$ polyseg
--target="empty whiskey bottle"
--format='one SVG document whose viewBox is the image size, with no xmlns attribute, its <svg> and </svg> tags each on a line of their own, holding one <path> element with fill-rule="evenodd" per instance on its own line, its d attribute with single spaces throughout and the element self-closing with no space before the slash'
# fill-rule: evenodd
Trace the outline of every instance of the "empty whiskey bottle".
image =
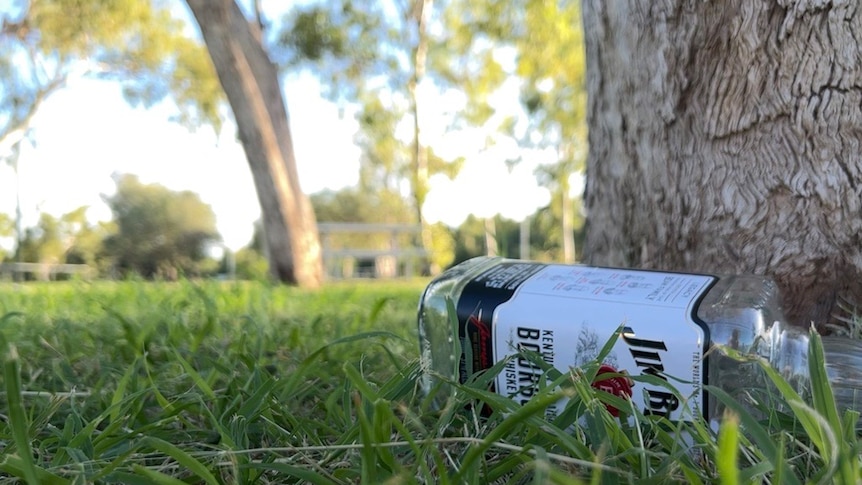
<svg viewBox="0 0 862 485">
<path fill-rule="evenodd" d="M 626 380 L 597 383 L 602 389 L 632 398 L 642 412 L 686 420 L 685 412 L 697 413 L 714 422 L 721 416 L 720 405 L 701 388 L 708 383 L 742 400 L 769 385 L 758 363 L 733 359 L 724 353 L 711 351 L 715 344 L 745 355 L 764 357 L 803 396 L 808 390 L 808 332 L 785 323 L 776 284 L 766 276 L 721 276 L 539 263 L 499 258 L 478 257 L 464 262 L 441 274 L 427 286 L 419 305 L 419 331 L 424 390 L 430 391 L 437 374 L 464 382 L 468 368 L 477 372 L 525 349 L 535 352 L 561 372 L 594 360 L 613 333 L 622 328 L 619 338 L 602 363 L 602 370 L 675 378 L 671 384 L 687 402 L 683 403 L 665 387 L 637 381 L 635 392 Z M 823 337 L 827 371 L 840 408 L 862 410 L 862 341 L 832 337 Z M 524 402 L 533 394 L 542 371 L 527 359 L 511 358 L 493 383 L 494 391 Z M 453 301 L 458 321 L 457 335 L 450 324 L 446 300 Z M 470 352 L 455 352 L 467 346 Z M 445 387 L 438 400 L 446 396 Z"/>
</svg>

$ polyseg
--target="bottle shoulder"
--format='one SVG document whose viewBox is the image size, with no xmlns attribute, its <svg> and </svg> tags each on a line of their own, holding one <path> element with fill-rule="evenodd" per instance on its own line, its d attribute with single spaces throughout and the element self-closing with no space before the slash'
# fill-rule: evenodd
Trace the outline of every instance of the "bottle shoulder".
<svg viewBox="0 0 862 485">
<path fill-rule="evenodd" d="M 432 280 L 426 288 L 420 301 L 420 306 L 427 304 L 434 300 L 444 300 L 448 298 L 456 300 L 467 283 L 473 278 L 504 261 L 504 258 L 496 257 L 481 256 L 469 259 L 454 266 Z"/>
<path fill-rule="evenodd" d="M 766 276 L 752 275 L 727 275 L 719 277 L 700 302 L 697 313 L 698 317 L 707 324 L 715 324 L 739 321 L 752 321 L 756 320 L 769 326 L 775 321 L 784 321 L 784 318 L 778 286 L 772 278 Z"/>
<path fill-rule="evenodd" d="M 710 339 L 714 344 L 725 345 L 738 350 L 751 350 L 757 341 L 768 337 L 770 329 L 778 322 L 783 325 L 785 321 L 778 286 L 771 277 L 756 275 L 726 275 L 717 277 L 717 280 L 699 303 L 696 314 L 699 320 L 706 324 L 710 332 Z"/>
</svg>

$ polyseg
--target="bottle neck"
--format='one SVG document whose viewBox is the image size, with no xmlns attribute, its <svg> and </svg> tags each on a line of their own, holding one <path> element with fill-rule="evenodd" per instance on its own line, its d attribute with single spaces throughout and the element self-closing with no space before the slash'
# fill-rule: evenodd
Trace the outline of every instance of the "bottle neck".
<svg viewBox="0 0 862 485">
<path fill-rule="evenodd" d="M 808 358 L 809 339 L 808 334 L 795 327 L 776 321 L 771 327 L 765 330 L 758 353 L 769 361 L 773 368 L 789 383 L 803 395 L 808 393 L 810 389 Z"/>
<path fill-rule="evenodd" d="M 850 409 L 862 412 L 862 341 L 854 339 L 837 337 L 821 337 L 827 372 L 839 412 Z M 768 355 L 760 354 L 768 359 L 774 368 L 803 396 L 810 395 L 811 387 L 808 357 L 809 353 L 809 340 L 808 333 L 796 328 L 777 323 L 768 331 L 769 337 L 763 340 L 768 343 Z"/>
<path fill-rule="evenodd" d="M 822 340 L 826 363 L 827 374 L 840 412 L 847 409 L 851 409 L 862 412 L 862 341 L 845 337 L 823 337 Z"/>
</svg>

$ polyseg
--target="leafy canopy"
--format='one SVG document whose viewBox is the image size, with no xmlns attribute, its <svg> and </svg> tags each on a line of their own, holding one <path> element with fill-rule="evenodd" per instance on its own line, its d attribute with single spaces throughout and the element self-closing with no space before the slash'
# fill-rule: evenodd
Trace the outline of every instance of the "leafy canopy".
<svg viewBox="0 0 862 485">
<path fill-rule="evenodd" d="M 423 2 L 337 0 L 333 2 L 313 2 L 296 8 L 286 16 L 277 42 L 287 69 L 310 68 L 321 81 L 326 96 L 352 108 L 359 126 L 355 141 L 362 151 L 360 183 L 363 189 L 396 191 L 408 186 L 414 206 L 425 201 L 427 178 L 437 173 L 453 177 L 461 167 L 463 159 L 447 160 L 435 153 L 417 133 L 416 118 L 420 117 L 420 130 L 429 122 L 419 114 L 434 111 L 435 96 L 449 85 L 430 66 L 415 58 L 421 35 L 431 51 L 440 50 L 434 32 L 420 32 L 418 19 Z M 443 7 L 441 2 L 428 2 L 433 23 Z M 417 142 L 427 158 L 426 167 L 418 161 Z M 411 90 L 411 84 L 423 83 L 424 89 Z"/>
<path fill-rule="evenodd" d="M 146 277 L 163 277 L 172 279 L 180 274 L 195 275 L 206 270 L 207 257 L 206 250 L 209 245 L 219 239 L 215 223 L 215 216 L 210 206 L 201 201 L 198 195 L 190 191 L 174 192 L 159 184 L 144 184 L 134 175 L 122 175 L 117 180 L 116 194 L 105 199 L 113 213 L 117 231 L 105 240 L 105 253 L 114 260 L 115 267 L 124 272 L 134 272 Z"/>
<path fill-rule="evenodd" d="M 127 100 L 133 104 L 151 105 L 171 95 L 179 108 L 178 120 L 190 126 L 206 122 L 220 128 L 223 94 L 204 47 L 190 35 L 184 22 L 174 17 L 167 3 L 159 1 L 119 0 L 33 0 L 29 2 L 12 2 L 0 7 L 0 140 L 10 133 L 27 127 L 30 120 L 46 97 L 77 75 L 122 81 Z"/>
</svg>

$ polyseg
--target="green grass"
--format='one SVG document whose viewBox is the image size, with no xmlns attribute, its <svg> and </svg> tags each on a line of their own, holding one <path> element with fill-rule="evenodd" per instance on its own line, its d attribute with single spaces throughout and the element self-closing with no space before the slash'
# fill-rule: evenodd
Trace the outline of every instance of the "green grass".
<svg viewBox="0 0 862 485">
<path fill-rule="evenodd" d="M 255 283 L 182 282 L 178 283 L 67 283 L 0 286 L 0 348 L 3 365 L 0 404 L 0 483 L 359 483 L 857 483 L 861 478 L 855 416 L 836 412 L 817 345 L 812 346 L 812 372 L 819 377 L 807 403 L 773 373 L 779 400 L 785 404 L 758 419 L 728 397 L 720 397 L 730 412 L 717 434 L 705 422 L 673 423 L 632 411 L 626 423 L 613 418 L 590 385 L 598 365 L 588 365 L 571 373 L 547 372 L 552 381 L 525 407 L 485 390 L 494 370 L 463 385 L 454 383 L 455 392 L 445 409 L 433 410 L 418 389 L 416 308 L 425 281 L 338 283 L 317 292 Z M 571 398 L 569 408 L 552 422 L 544 419 L 544 408 L 564 395 Z M 482 407 L 495 410 L 488 416 L 479 415 Z"/>
</svg>

